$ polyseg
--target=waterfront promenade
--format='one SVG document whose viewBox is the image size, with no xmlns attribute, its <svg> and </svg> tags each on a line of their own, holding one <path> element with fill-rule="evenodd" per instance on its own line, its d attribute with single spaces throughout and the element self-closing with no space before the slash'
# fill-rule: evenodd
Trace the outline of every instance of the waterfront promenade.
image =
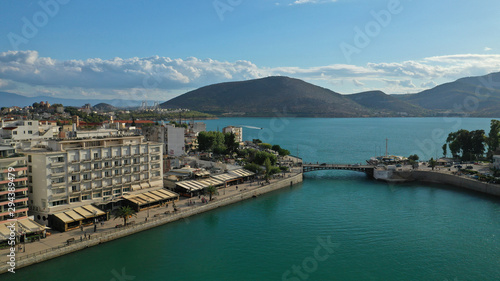
<svg viewBox="0 0 500 281">
<path fill-rule="evenodd" d="M 114 228 L 118 224 L 123 224 L 123 219 L 115 219 L 111 216 L 110 220 L 97 224 L 96 233 L 93 225 L 85 227 L 83 231 L 79 229 L 66 232 L 60 232 L 52 231 L 50 236 L 39 241 L 20 245 L 24 248 L 16 251 L 16 269 L 40 262 L 82 249 L 132 234 L 187 217 L 237 202 L 294 184 L 302 182 L 302 168 L 294 168 L 288 173 L 277 175 L 271 179 L 269 184 L 261 185 L 262 181 L 247 182 L 238 185 L 225 188 L 220 188 L 212 201 L 208 203 L 202 203 L 200 198 L 181 198 L 176 204 L 177 212 L 174 212 L 172 204 L 139 212 L 137 216 L 129 220 L 132 224 L 126 227 Z M 1 249 L 0 254 L 0 274 L 6 272 L 9 267 L 7 264 L 9 249 Z M 75 239 L 68 244 L 68 239 Z"/>
</svg>

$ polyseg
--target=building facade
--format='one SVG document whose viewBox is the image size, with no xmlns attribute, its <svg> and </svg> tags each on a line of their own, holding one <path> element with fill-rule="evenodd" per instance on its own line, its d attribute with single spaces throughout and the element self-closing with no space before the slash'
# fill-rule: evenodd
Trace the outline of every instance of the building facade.
<svg viewBox="0 0 500 281">
<path fill-rule="evenodd" d="M 14 148 L 10 147 L 0 147 L 0 224 L 6 222 L 10 219 L 20 219 L 27 218 L 28 214 L 28 201 L 27 170 L 26 157 L 21 154 L 17 154 Z"/>
<path fill-rule="evenodd" d="M 239 143 L 243 141 L 243 131 L 242 127 L 229 126 L 224 128 L 223 129 L 223 133 L 233 133 L 235 136 L 235 141 Z"/>
<path fill-rule="evenodd" d="M 26 151 L 28 166 L 28 179 L 30 206 L 30 214 L 34 215 L 36 221 L 44 225 L 48 225 L 48 215 L 64 210 L 91 204 L 102 204 L 116 199 L 131 191 L 163 186 L 163 164 L 162 160 L 163 148 L 162 144 L 144 141 L 142 136 L 120 136 L 85 139 L 52 140 L 48 142 L 48 147 L 44 149 Z"/>
</svg>

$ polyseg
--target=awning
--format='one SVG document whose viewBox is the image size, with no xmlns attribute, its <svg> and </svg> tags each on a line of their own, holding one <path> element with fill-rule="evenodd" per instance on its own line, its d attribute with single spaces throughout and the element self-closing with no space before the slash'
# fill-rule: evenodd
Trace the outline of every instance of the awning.
<svg viewBox="0 0 500 281">
<path fill-rule="evenodd" d="M 14 222 L 15 226 L 14 232 L 15 230 L 16 235 L 19 235 L 23 233 L 28 234 L 36 232 L 42 231 L 46 228 L 45 227 L 28 218 L 24 218 L 16 221 L 10 221 L 5 223 L 0 224 L 0 241 L 8 240 L 10 236 L 11 230 L 6 226 L 9 226 Z"/>
<path fill-rule="evenodd" d="M 200 190 L 205 188 L 211 185 L 216 186 L 222 185 L 225 183 L 222 181 L 217 179 L 211 178 L 210 179 L 206 179 L 198 181 L 194 180 L 177 182 L 176 185 L 187 190 L 192 191 Z"/>
<path fill-rule="evenodd" d="M 256 174 L 255 173 L 245 169 L 235 169 L 237 170 L 233 170 L 229 171 L 229 173 L 242 177 L 252 176 Z"/>
<path fill-rule="evenodd" d="M 150 191 L 143 193 L 135 195 L 124 195 L 123 197 L 128 200 L 140 206 L 141 205 L 153 203 L 168 199 L 175 198 L 179 197 L 176 193 L 163 189 L 157 189 L 159 190 Z"/>
<path fill-rule="evenodd" d="M 92 218 L 106 214 L 105 212 L 99 209 L 92 205 L 86 205 L 84 206 L 75 208 L 71 210 L 58 213 L 54 214 L 54 216 L 65 223 L 69 223 L 86 219 Z"/>
<path fill-rule="evenodd" d="M 212 178 L 223 181 L 230 181 L 241 177 L 233 174 L 225 173 L 224 174 L 220 174 L 212 177 Z"/>
</svg>

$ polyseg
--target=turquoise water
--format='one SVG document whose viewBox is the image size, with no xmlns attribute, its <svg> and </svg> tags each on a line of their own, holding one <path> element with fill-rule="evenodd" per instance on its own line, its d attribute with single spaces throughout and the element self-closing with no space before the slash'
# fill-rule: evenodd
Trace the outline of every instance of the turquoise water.
<svg viewBox="0 0 500 281">
<path fill-rule="evenodd" d="M 447 186 L 415 184 L 393 185 L 369 180 L 361 173 L 342 171 L 326 171 L 306 174 L 304 183 L 144 232 L 20 270 L 15 274 L 3 274 L 0 280 L 307 280 L 500 280 L 500 199 Z M 261 127 L 265 130 L 244 129 L 244 139 L 260 138 L 283 146 L 308 161 L 353 163 L 361 162 L 375 154 L 385 153 L 385 138 L 389 139 L 390 154 L 405 155 L 416 153 L 421 156 L 434 157 L 442 155 L 439 133 L 454 131 L 454 124 L 441 118 L 326 119 L 228 118 L 207 121 L 209 130 L 230 125 L 241 125 Z M 489 129 L 489 119 L 460 119 L 460 129 Z"/>
</svg>

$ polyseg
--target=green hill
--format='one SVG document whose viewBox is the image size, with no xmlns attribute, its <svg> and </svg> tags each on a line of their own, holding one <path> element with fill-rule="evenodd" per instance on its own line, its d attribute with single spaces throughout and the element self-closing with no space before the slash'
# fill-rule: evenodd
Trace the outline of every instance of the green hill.
<svg viewBox="0 0 500 281">
<path fill-rule="evenodd" d="M 161 104 L 161 108 L 185 108 L 220 115 L 263 116 L 291 115 L 295 116 L 320 117 L 354 117 L 371 115 L 370 110 L 335 92 L 297 79 L 279 76 L 238 82 L 232 82 L 216 84 L 200 88 L 177 97 Z"/>
<path fill-rule="evenodd" d="M 420 107 L 401 100 L 393 96 L 388 95 L 381 91 L 368 91 L 366 92 L 358 93 L 344 96 L 355 102 L 369 109 L 373 110 L 374 114 L 380 116 L 421 116 L 430 115 L 431 111 L 425 109 Z"/>
<path fill-rule="evenodd" d="M 482 76 L 461 78 L 453 82 L 443 84 L 416 94 L 398 96 L 401 100 L 432 110 L 443 113 L 460 114 L 467 114 L 474 116 L 495 117 L 500 115 L 500 73 L 497 72 Z"/>
</svg>

